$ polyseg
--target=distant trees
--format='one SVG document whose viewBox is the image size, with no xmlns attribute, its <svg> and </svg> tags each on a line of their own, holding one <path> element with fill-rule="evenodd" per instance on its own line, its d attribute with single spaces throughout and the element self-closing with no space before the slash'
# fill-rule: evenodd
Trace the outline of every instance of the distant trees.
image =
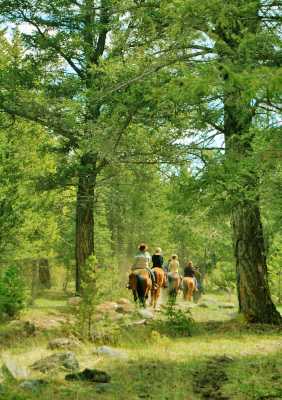
<svg viewBox="0 0 282 400">
<path fill-rule="evenodd" d="M 261 156 L 265 160 L 264 146 L 280 147 L 277 123 L 281 107 L 280 88 L 281 59 L 279 25 L 281 18 L 276 2 L 252 0 L 212 0 L 207 3 L 198 1 L 140 2 L 107 0 L 57 1 L 36 0 L 23 2 L 0 0 L 3 23 L 29 27 L 21 34 L 17 30 L 11 43 L 3 35 L 0 62 L 0 107 L 4 125 L 16 120 L 37 132 L 39 141 L 48 137 L 44 151 L 54 165 L 45 167 L 37 188 L 42 190 L 61 189 L 71 197 L 67 215 L 76 210 L 75 222 L 50 212 L 48 220 L 67 227 L 68 241 L 75 230 L 75 242 L 68 247 L 69 251 L 75 247 L 76 271 L 76 291 L 80 291 L 85 261 L 96 251 L 103 262 L 123 247 L 124 252 L 132 252 L 135 242 L 143 235 L 147 240 L 179 250 L 183 257 L 187 257 L 187 240 L 201 254 L 213 253 L 205 246 L 210 241 L 223 251 L 219 240 L 211 237 L 211 228 L 203 223 L 203 218 L 210 218 L 213 211 L 225 214 L 215 231 L 229 233 L 225 216 L 231 217 L 239 303 L 240 309 L 249 321 L 258 322 L 281 323 L 281 319 L 272 302 L 268 285 L 266 260 L 267 250 L 260 209 L 270 196 L 264 184 L 270 168 L 280 168 L 267 158 L 267 167 L 261 168 Z M 4 218 L 9 227 L 20 226 L 20 214 L 13 207 L 13 221 Z M 31 225 L 40 246 L 42 221 L 36 230 Z M 50 194 L 49 200 L 58 207 L 58 198 Z M 7 200 L 15 195 L 7 184 Z M 30 219 L 41 219 L 42 215 L 30 213 Z M 192 173 L 187 174 L 187 167 L 193 159 Z M 184 204 L 200 198 L 199 204 Z M 64 231 L 59 227 L 54 230 L 60 236 Z M 39 194 L 35 202 L 41 202 L 43 198 Z M 228 252 L 230 243 L 227 239 L 226 248 Z"/>
</svg>

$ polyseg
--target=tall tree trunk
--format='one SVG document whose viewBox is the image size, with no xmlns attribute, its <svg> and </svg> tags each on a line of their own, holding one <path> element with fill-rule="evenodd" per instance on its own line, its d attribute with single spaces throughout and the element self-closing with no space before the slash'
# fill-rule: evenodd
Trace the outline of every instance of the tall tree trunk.
<svg viewBox="0 0 282 400">
<path fill-rule="evenodd" d="M 237 88 L 231 92 L 225 94 L 224 112 L 225 120 L 225 135 L 227 162 L 231 162 L 230 166 L 233 170 L 235 181 L 240 184 L 232 209 L 231 220 L 233 231 L 233 237 L 234 253 L 236 262 L 237 288 L 239 304 L 239 310 L 249 322 L 278 324 L 282 323 L 282 319 L 271 299 L 268 281 L 265 245 L 259 205 L 259 180 L 256 172 L 253 167 L 252 163 L 248 164 L 248 160 L 252 153 L 252 137 L 249 132 L 252 121 L 252 114 L 250 106 L 242 101 L 242 90 Z M 225 81 L 230 78 L 226 74 Z M 241 163 L 245 163 L 243 169 Z"/>
<path fill-rule="evenodd" d="M 76 245 L 75 249 L 76 263 L 76 292 L 81 293 L 81 284 L 83 277 L 83 268 L 89 256 L 93 255 L 94 251 L 94 192 L 96 180 L 96 161 L 94 157 L 90 155 L 84 155 L 81 160 L 81 167 L 79 173 L 79 178 L 77 191 L 76 214 Z"/>
<path fill-rule="evenodd" d="M 39 259 L 38 261 L 39 271 L 38 269 L 39 277 L 39 282 L 41 287 L 45 289 L 50 289 L 52 285 L 51 282 L 51 277 L 49 261 L 49 260 L 45 258 L 43 259 Z"/>
<path fill-rule="evenodd" d="M 230 25 L 222 24 L 220 19 L 215 29 L 219 39 L 216 45 L 218 51 L 224 87 L 224 130 L 227 161 L 237 184 L 237 192 L 232 188 L 233 203 L 231 219 L 233 230 L 233 239 L 237 278 L 237 285 L 239 308 L 249 322 L 268 323 L 278 324 L 282 322 L 282 318 L 276 309 L 271 299 L 268 283 L 265 247 L 259 205 L 259 179 L 250 159 L 253 151 L 252 145 L 253 137 L 250 131 L 252 126 L 255 109 L 252 100 L 248 95 L 248 89 L 237 75 L 245 72 L 249 72 L 250 64 L 245 64 L 240 53 L 241 41 L 249 34 L 254 36 L 261 30 L 259 14 L 260 2 L 249 2 L 252 7 L 246 8 L 247 0 L 241 0 L 227 3 L 234 6 L 232 20 L 230 20 L 230 14 L 225 14 Z M 254 55 L 253 64 L 258 66 L 260 62 Z"/>
<path fill-rule="evenodd" d="M 234 247 L 236 263 L 236 267 L 238 274 L 238 293 L 240 309 L 248 321 L 253 322 L 278 324 L 282 322 L 281 316 L 275 307 L 271 299 L 270 292 L 268 284 L 267 267 L 265 252 L 265 248 L 259 206 L 250 202 L 246 202 L 237 206 L 233 209 L 232 216 L 232 223 L 234 238 Z"/>
</svg>

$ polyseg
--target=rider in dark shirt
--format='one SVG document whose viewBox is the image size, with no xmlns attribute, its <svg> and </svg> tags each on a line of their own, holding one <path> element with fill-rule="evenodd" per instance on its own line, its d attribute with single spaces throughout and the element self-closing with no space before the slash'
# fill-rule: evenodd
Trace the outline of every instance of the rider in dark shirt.
<svg viewBox="0 0 282 400">
<path fill-rule="evenodd" d="M 194 267 L 192 261 L 189 261 L 185 267 L 184 268 L 184 272 L 183 270 L 184 277 L 189 277 L 194 278 L 196 289 L 197 291 L 198 289 L 198 283 L 197 281 L 195 272 L 196 272 Z"/>
<path fill-rule="evenodd" d="M 154 255 L 152 257 L 152 264 L 153 264 L 152 268 L 157 268 L 155 267 L 163 268 L 163 265 L 164 261 L 163 256 L 159 253 L 161 252 L 156 251 Z"/>
<path fill-rule="evenodd" d="M 195 272 L 194 267 L 190 263 L 190 261 L 184 268 L 184 277 L 193 277 L 194 279 L 195 275 Z"/>
<path fill-rule="evenodd" d="M 164 260 L 162 255 L 162 251 L 161 248 L 157 248 L 151 259 L 152 259 L 152 269 L 156 268 L 160 268 L 164 270 L 165 274 L 165 280 L 164 287 L 167 287 L 167 272 L 165 271 L 164 264 Z"/>
</svg>

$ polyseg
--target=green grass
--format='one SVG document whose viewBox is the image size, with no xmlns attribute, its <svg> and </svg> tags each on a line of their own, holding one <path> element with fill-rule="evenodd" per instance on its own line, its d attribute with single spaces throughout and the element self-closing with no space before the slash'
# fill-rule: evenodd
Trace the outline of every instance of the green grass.
<svg viewBox="0 0 282 400">
<path fill-rule="evenodd" d="M 86 341 L 76 352 L 81 368 L 87 367 L 100 369 L 109 373 L 113 379 L 109 385 L 68 382 L 64 380 L 65 373 L 61 371 L 48 377 L 48 384 L 34 393 L 19 388 L 19 383 L 12 380 L 4 380 L 4 393 L 0 391 L 0 400 L 93 400 L 126 399 L 130 400 L 147 399 L 163 400 L 167 399 L 180 400 L 201 400 L 205 391 L 215 390 L 209 386 L 208 380 L 220 379 L 222 368 L 227 377 L 220 383 L 220 388 L 210 398 L 224 398 L 240 400 L 282 399 L 282 329 L 268 326 L 249 326 L 238 317 L 234 318 L 236 310 L 219 308 L 218 304 L 231 302 L 225 295 L 205 295 L 203 301 L 207 301 L 208 308 L 193 307 L 191 311 L 196 323 L 191 337 L 182 337 L 178 335 L 172 335 L 170 330 L 166 328 L 166 322 L 153 322 L 147 325 L 120 328 L 117 340 L 118 346 L 128 352 L 128 359 L 119 360 L 98 356 L 94 353 L 95 345 Z M 66 333 L 63 327 L 62 332 L 55 330 L 40 333 L 34 337 L 26 338 L 20 342 L 16 339 L 12 348 L 3 346 L 2 353 L 9 354 L 21 365 L 29 366 L 37 359 L 52 353 L 47 347 L 48 338 Z M 23 318 L 51 318 L 62 313 L 68 316 L 70 311 L 66 314 L 66 302 L 64 298 L 58 298 L 53 294 L 52 298 L 39 299 Z M 195 388 L 196 376 L 208 384 L 203 388 Z M 231 361 L 226 364 L 217 363 L 217 357 L 228 356 Z M 158 318 L 164 318 L 160 312 Z M 235 298 L 230 299 L 235 303 Z"/>
</svg>

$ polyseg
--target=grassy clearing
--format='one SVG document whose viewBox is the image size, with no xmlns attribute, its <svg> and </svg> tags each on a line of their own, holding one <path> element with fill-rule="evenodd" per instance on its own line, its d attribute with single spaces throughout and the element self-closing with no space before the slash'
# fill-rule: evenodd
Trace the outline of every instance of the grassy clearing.
<svg viewBox="0 0 282 400">
<path fill-rule="evenodd" d="M 282 399 L 282 329 L 265 326 L 248 326 L 236 316 L 235 309 L 219 308 L 220 304 L 231 302 L 225 295 L 206 295 L 202 300 L 208 307 L 193 307 L 191 311 L 196 323 L 191 337 L 181 337 L 171 334 L 163 320 L 161 330 L 159 322 L 153 322 L 147 325 L 135 326 L 121 326 L 117 340 L 118 347 L 128 352 L 128 358 L 124 360 L 102 357 L 95 354 L 95 345 L 88 342 L 83 343 L 78 350 L 74 349 L 81 367 L 97 368 L 108 372 L 113 377 L 110 384 L 94 384 L 70 382 L 64 380 L 64 371 L 48 376 L 48 384 L 35 392 L 19 389 L 19 383 L 7 378 L 0 388 L 0 400 L 65 400 L 152 399 L 199 400 L 203 398 L 245 400 Z M 29 366 L 36 360 L 52 353 L 47 347 L 49 338 L 68 333 L 66 324 L 62 324 L 61 329 L 52 327 L 33 337 L 14 342 L 13 347 L 2 346 L 2 355 L 8 354 L 16 360 L 20 365 Z M 40 299 L 23 318 L 50 320 L 62 315 L 66 318 L 73 317 L 67 307 L 65 298 L 55 298 L 54 293 L 52 298 Z M 223 356 L 227 357 L 231 360 L 223 366 L 214 361 Z M 207 382 L 202 389 L 195 387 L 195 382 Z M 222 369 L 227 377 L 221 381 Z M 38 373 L 32 377 L 45 377 Z M 217 379 L 218 388 L 212 384 Z M 157 319 L 161 319 L 160 312 Z"/>
</svg>

